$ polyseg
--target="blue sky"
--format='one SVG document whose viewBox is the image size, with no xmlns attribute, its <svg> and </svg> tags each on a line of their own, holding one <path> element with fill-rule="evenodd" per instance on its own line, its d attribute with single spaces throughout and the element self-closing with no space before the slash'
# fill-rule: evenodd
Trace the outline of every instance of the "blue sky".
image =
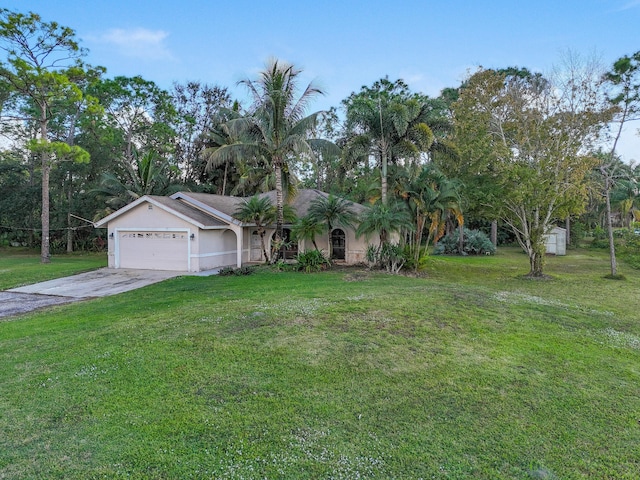
<svg viewBox="0 0 640 480">
<path fill-rule="evenodd" d="M 326 0 L 321 2 L 273 0 L 170 0 L 139 1 L 133 0 L 4 0 L 5 9 L 38 12 L 45 21 L 54 20 L 75 30 L 83 46 L 89 49 L 88 63 L 106 66 L 109 76 L 138 74 L 168 90 L 174 81 L 196 80 L 229 88 L 234 97 L 243 98 L 245 93 L 235 82 L 244 78 L 253 78 L 269 57 L 281 58 L 303 68 L 306 81 L 314 81 L 327 91 L 327 95 L 311 106 L 314 110 L 337 106 L 343 98 L 382 77 L 403 78 L 413 90 L 436 96 L 442 88 L 458 86 L 467 73 L 479 66 L 490 67 L 522 66 L 545 73 L 561 61 L 563 52 L 570 50 L 586 57 L 597 55 L 607 67 L 620 57 L 640 50 L 640 0 L 456 0 L 390 1 Z M 640 140 L 633 134 L 638 129 L 636 124 L 627 132 L 622 152 L 626 160 L 640 159 Z"/>
</svg>

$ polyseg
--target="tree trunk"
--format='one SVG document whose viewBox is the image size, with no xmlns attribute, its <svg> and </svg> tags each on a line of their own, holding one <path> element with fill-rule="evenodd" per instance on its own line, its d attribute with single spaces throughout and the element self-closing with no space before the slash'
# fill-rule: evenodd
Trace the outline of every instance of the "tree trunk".
<svg viewBox="0 0 640 480">
<path fill-rule="evenodd" d="M 71 222 L 72 198 L 72 174 L 70 169 L 69 174 L 69 183 L 67 196 L 68 204 L 67 232 L 66 247 L 66 253 L 73 253 L 73 236 L 74 238 Z"/>
<path fill-rule="evenodd" d="M 462 224 L 458 224 L 459 234 L 459 238 L 458 247 L 459 253 L 461 256 L 464 252 L 464 228 Z"/>
<path fill-rule="evenodd" d="M 533 251 L 529 253 L 530 267 L 530 271 L 528 275 L 530 277 L 539 278 L 543 276 L 543 256 L 538 252 Z"/>
<path fill-rule="evenodd" d="M 387 193 L 388 189 L 387 178 L 387 169 L 388 171 L 386 151 L 381 154 L 381 200 L 383 204 L 387 205 L 387 198 L 388 194 Z"/>
<path fill-rule="evenodd" d="M 46 264 L 50 263 L 50 221 L 49 214 L 50 210 L 49 187 L 50 171 L 49 152 L 43 148 L 41 155 L 42 181 L 42 201 L 41 222 L 42 228 L 41 251 L 41 263 Z M 45 107 L 41 107 L 42 110 L 40 124 L 40 133 L 42 142 L 46 142 L 48 137 L 47 122 L 46 116 L 47 114 Z"/>
<path fill-rule="evenodd" d="M 227 176 L 229 161 L 225 162 L 225 166 L 223 180 L 222 191 L 222 193 L 223 197 L 226 193 L 226 190 Z"/>
<path fill-rule="evenodd" d="M 491 225 L 491 231 L 490 233 L 491 237 L 491 241 L 496 248 L 497 246 L 497 220 L 492 220 Z"/>
<path fill-rule="evenodd" d="M 265 234 L 265 230 L 261 228 L 260 227 L 259 232 L 259 233 L 261 241 L 261 245 L 263 253 L 265 259 L 265 263 L 269 263 L 270 259 L 267 251 L 264 239 Z"/>
<path fill-rule="evenodd" d="M 283 206 L 284 200 L 283 196 L 282 173 L 282 166 L 279 159 L 275 159 L 274 163 L 276 192 L 276 207 L 277 211 L 276 226 L 276 230 L 274 240 L 275 245 L 272 245 L 271 251 L 272 249 L 271 261 L 274 262 L 278 259 L 279 255 L 276 250 L 280 248 L 281 241 L 283 237 L 283 227 L 284 219 Z"/>
<path fill-rule="evenodd" d="M 571 220 L 569 216 L 567 216 L 565 221 L 566 237 L 566 244 L 570 246 L 571 240 Z"/>
<path fill-rule="evenodd" d="M 611 276 L 614 277 L 617 275 L 617 267 L 613 229 L 611 214 L 610 189 L 611 187 L 608 175 L 605 181 L 605 193 L 606 215 L 606 222 L 608 234 L 609 242 L 610 256 Z"/>
</svg>

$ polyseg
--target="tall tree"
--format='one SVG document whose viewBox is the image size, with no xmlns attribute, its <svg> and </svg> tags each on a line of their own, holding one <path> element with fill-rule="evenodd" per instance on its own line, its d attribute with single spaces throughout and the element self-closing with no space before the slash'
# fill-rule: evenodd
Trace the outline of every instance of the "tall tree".
<svg viewBox="0 0 640 480">
<path fill-rule="evenodd" d="M 45 22 L 35 13 L 23 14 L 0 8 L 0 48 L 5 52 L 5 56 L 0 62 L 0 77 L 10 88 L 18 112 L 14 116 L 14 121 L 36 121 L 39 128 L 38 139 L 30 143 L 32 148 L 40 157 L 42 176 L 42 205 L 41 218 L 42 228 L 41 259 L 42 263 L 50 263 L 50 220 L 49 183 L 51 162 L 57 158 L 66 158 L 88 160 L 88 154 L 78 147 L 49 141 L 49 123 L 60 102 L 79 99 L 83 96 L 81 91 L 72 79 L 82 68 L 81 59 L 84 53 L 75 39 L 75 33 L 71 28 L 61 26 L 56 22 Z"/>
<path fill-rule="evenodd" d="M 582 210 L 586 200 L 585 177 L 594 163 L 594 159 L 586 155 L 607 119 L 607 113 L 591 94 L 597 87 L 590 76 L 580 77 L 573 75 L 564 83 L 553 83 L 539 75 L 520 69 L 509 69 L 501 71 L 480 70 L 469 78 L 454 106 L 455 120 L 460 128 L 481 128 L 483 148 L 491 160 L 491 173 L 496 190 L 491 205 L 511 228 L 520 244 L 529 257 L 530 267 L 529 276 L 542 277 L 545 249 L 545 237 L 554 222 Z"/>
<path fill-rule="evenodd" d="M 374 157 L 380 170 L 380 193 L 383 203 L 387 203 L 388 189 L 388 166 L 390 162 L 401 160 L 415 160 L 433 145 L 434 135 L 432 130 L 426 122 L 426 117 L 429 112 L 429 107 L 424 96 L 411 93 L 407 85 L 401 80 L 392 82 L 385 78 L 375 82 L 372 87 L 362 87 L 359 93 L 352 93 L 343 103 L 346 110 L 347 154 L 358 156 L 367 162 L 370 155 Z"/>
<path fill-rule="evenodd" d="M 617 265 L 612 220 L 611 191 L 614 186 L 614 179 L 617 174 L 616 150 L 625 125 L 629 122 L 640 118 L 640 50 L 633 55 L 622 57 L 615 62 L 611 70 L 605 73 L 604 79 L 609 88 L 608 98 L 611 105 L 617 109 L 614 118 L 614 124 L 618 124 L 613 135 L 611 148 L 607 157 L 603 158 L 599 167 L 604 180 L 603 194 L 605 199 L 607 228 L 609 241 L 611 276 L 617 277 Z"/>
<path fill-rule="evenodd" d="M 292 65 L 274 59 L 268 63 L 257 79 L 245 79 L 239 83 L 247 88 L 253 99 L 253 104 L 248 115 L 232 121 L 227 124 L 239 141 L 233 144 L 220 146 L 210 157 L 210 161 L 221 163 L 239 158 L 262 159 L 273 168 L 275 179 L 276 201 L 276 244 L 283 238 L 284 202 L 283 175 L 289 170 L 292 162 L 313 156 L 315 150 L 329 150 L 337 147 L 327 140 L 311 138 L 321 112 L 305 115 L 310 102 L 319 95 L 325 94 L 322 90 L 311 83 L 299 93 L 298 85 L 302 71 Z"/>
<path fill-rule="evenodd" d="M 189 183 L 198 183 L 203 180 L 205 163 L 202 158 L 206 143 L 207 136 L 220 110 L 230 106 L 231 100 L 226 88 L 204 84 L 192 81 L 185 84 L 175 83 L 171 92 L 172 101 L 176 110 L 176 116 L 174 126 L 176 137 L 173 163 L 180 168 L 183 181 Z"/>
</svg>

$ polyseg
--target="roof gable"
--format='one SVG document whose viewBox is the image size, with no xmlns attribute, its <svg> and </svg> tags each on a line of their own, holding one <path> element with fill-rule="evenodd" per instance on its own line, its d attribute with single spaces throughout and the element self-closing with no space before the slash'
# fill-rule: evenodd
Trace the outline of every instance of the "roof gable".
<svg viewBox="0 0 640 480">
<path fill-rule="evenodd" d="M 112 221 L 124 214 L 136 208 L 143 203 L 148 203 L 157 207 L 177 217 L 202 229 L 207 229 L 227 227 L 229 222 L 193 207 L 186 203 L 169 197 L 145 195 L 97 222 L 93 225 L 97 228 L 105 227 Z"/>
<path fill-rule="evenodd" d="M 219 228 L 234 224 L 239 226 L 252 224 L 242 222 L 235 217 L 235 213 L 240 205 L 252 197 L 239 197 L 193 192 L 179 192 L 169 197 L 146 195 L 138 199 L 106 217 L 94 224 L 96 228 L 106 227 L 108 223 L 145 202 L 149 203 L 203 229 Z M 302 217 L 306 215 L 313 201 L 320 197 L 328 198 L 330 194 L 314 189 L 301 189 L 289 202 L 298 217 Z M 357 216 L 367 208 L 360 204 L 348 201 L 353 211 Z M 275 206 L 277 192 L 273 191 L 257 194 L 261 198 L 268 197 Z"/>
</svg>

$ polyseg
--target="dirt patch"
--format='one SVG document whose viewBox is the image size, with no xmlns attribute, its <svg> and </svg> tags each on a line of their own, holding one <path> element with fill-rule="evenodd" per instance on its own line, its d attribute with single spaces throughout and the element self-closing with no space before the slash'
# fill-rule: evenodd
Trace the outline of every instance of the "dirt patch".
<svg viewBox="0 0 640 480">
<path fill-rule="evenodd" d="M 33 311 L 42 308 L 54 305 L 69 303 L 80 300 L 76 298 L 57 296 L 20 293 L 2 291 L 0 294 L 0 320 L 5 318 Z"/>
</svg>

